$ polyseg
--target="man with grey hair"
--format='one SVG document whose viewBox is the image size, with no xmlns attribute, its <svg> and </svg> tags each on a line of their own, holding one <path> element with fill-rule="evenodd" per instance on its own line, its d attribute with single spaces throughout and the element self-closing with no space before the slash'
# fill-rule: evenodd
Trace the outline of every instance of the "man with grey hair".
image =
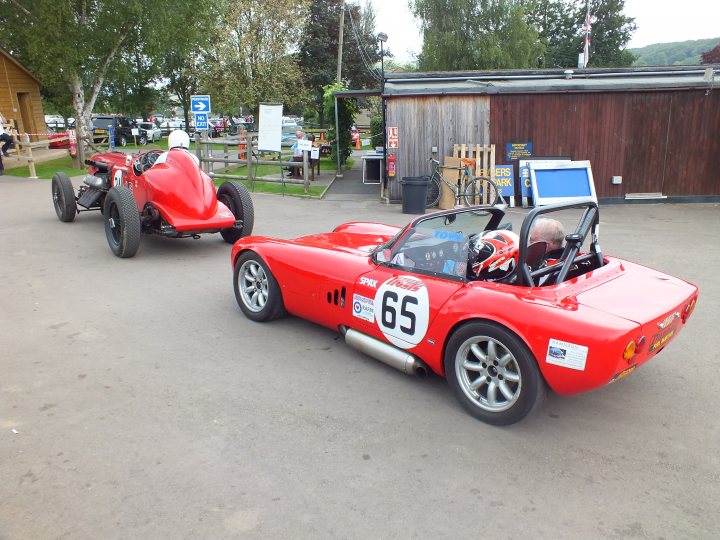
<svg viewBox="0 0 720 540">
<path fill-rule="evenodd" d="M 562 225 L 559 221 L 549 218 L 539 218 L 534 222 L 530 232 L 529 241 L 530 244 L 540 241 L 545 241 L 547 244 L 545 259 L 559 259 L 564 251 L 563 242 L 565 238 L 564 230 Z"/>
</svg>

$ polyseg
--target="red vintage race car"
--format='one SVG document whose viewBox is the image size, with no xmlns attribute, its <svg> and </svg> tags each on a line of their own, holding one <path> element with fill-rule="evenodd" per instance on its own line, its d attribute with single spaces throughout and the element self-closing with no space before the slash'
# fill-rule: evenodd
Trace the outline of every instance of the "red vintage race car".
<svg viewBox="0 0 720 540">
<path fill-rule="evenodd" d="M 692 313 L 699 293 L 694 285 L 640 265 L 601 254 L 598 242 L 599 210 L 593 201 L 536 208 L 524 218 L 515 252 L 506 248 L 515 242 L 502 224 L 504 212 L 496 207 L 476 207 L 437 212 L 416 218 L 404 228 L 372 223 L 345 223 L 329 233 L 288 240 L 246 236 L 234 245 L 231 255 L 236 300 L 247 318 L 265 322 L 288 313 L 340 331 L 349 345 L 409 374 L 425 374 L 428 369 L 446 378 L 455 396 L 472 415 L 493 425 L 516 423 L 540 405 L 547 387 L 562 395 L 570 395 L 595 389 L 624 377 L 659 353 L 675 338 Z M 564 218 L 572 214 L 572 233 L 566 235 L 562 252 L 549 257 L 546 242 L 528 243 L 534 221 L 552 212 Z"/>
<path fill-rule="evenodd" d="M 119 257 L 133 257 L 138 250 L 142 232 L 177 238 L 199 238 L 199 234 L 219 232 L 229 244 L 251 233 L 254 222 L 254 210 L 249 191 L 240 182 L 225 182 L 216 191 L 212 179 L 199 168 L 194 156 L 180 147 L 165 153 L 157 149 L 133 155 L 117 152 L 98 153 L 85 162 L 90 168 L 76 194 L 70 180 L 65 173 L 55 173 L 51 182 L 53 202 L 58 218 L 64 222 L 72 222 L 80 211 L 99 210 L 103 213 L 107 240 L 113 253 Z"/>
</svg>

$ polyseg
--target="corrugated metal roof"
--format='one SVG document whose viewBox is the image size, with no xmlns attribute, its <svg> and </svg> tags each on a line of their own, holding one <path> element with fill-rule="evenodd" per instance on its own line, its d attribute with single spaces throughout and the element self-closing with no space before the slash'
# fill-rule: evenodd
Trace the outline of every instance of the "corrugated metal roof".
<svg viewBox="0 0 720 540">
<path fill-rule="evenodd" d="M 386 81 L 384 93 L 385 97 L 421 95 L 543 93 L 643 91 L 709 89 L 720 84 L 720 71 L 717 66 L 653 66 L 647 67 L 575 69 L 500 70 L 486 71 L 385 73 Z M 378 89 L 364 90 L 348 90 L 335 93 L 339 97 L 361 97 L 381 94 Z"/>
<path fill-rule="evenodd" d="M 661 76 L 646 76 L 640 77 L 632 76 L 605 78 L 580 78 L 573 76 L 569 78 L 529 78 L 490 80 L 467 79 L 463 80 L 452 80 L 427 78 L 414 80 L 388 81 L 385 86 L 385 96 L 438 95 L 467 94 L 504 94 L 592 92 L 643 91 L 703 89 L 711 89 L 715 86 L 720 86 L 720 77 L 716 74 L 713 80 L 706 80 L 703 74 L 684 75 L 668 74 Z"/>
</svg>

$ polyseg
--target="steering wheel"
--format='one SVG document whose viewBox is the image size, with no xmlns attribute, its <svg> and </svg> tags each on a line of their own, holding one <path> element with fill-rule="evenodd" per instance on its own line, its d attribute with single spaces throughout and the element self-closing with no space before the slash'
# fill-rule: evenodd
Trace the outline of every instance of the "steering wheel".
<svg viewBox="0 0 720 540">
<path fill-rule="evenodd" d="M 136 174 L 142 174 L 154 165 L 159 156 L 162 154 L 162 150 L 151 150 L 141 155 L 136 161 L 134 165 L 136 170 Z"/>
</svg>

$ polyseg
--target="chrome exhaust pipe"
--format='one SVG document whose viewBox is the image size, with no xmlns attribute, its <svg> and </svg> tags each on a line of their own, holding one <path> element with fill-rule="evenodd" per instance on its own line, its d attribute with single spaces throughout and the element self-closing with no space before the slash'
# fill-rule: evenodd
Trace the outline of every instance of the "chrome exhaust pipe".
<svg viewBox="0 0 720 540">
<path fill-rule="evenodd" d="M 351 328 L 341 327 L 340 330 L 344 334 L 346 343 L 353 348 L 386 364 L 408 375 L 415 375 L 422 377 L 427 376 L 427 366 L 421 361 L 409 353 Z"/>
</svg>

